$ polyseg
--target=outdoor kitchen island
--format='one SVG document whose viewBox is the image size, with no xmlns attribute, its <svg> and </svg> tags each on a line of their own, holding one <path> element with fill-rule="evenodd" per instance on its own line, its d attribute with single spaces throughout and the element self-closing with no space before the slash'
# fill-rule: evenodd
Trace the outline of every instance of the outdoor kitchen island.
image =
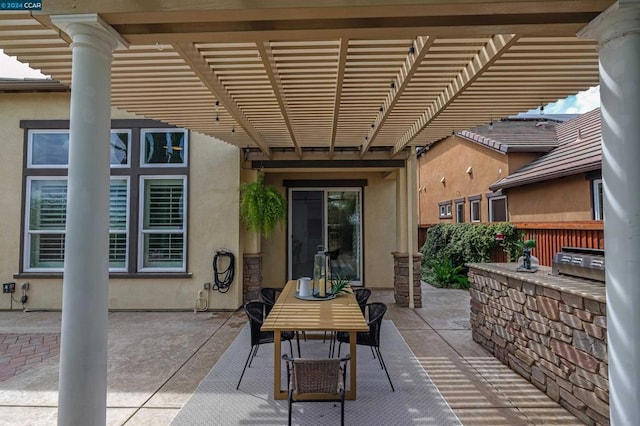
<svg viewBox="0 0 640 426">
<path fill-rule="evenodd" d="M 605 288 L 603 283 L 574 277 L 551 275 L 551 268 L 542 266 L 535 272 L 516 272 L 516 263 L 468 263 L 471 298 L 471 326 L 473 339 L 482 345 L 502 362 L 528 380 L 588 425 L 609 424 L 609 396 Z"/>
</svg>

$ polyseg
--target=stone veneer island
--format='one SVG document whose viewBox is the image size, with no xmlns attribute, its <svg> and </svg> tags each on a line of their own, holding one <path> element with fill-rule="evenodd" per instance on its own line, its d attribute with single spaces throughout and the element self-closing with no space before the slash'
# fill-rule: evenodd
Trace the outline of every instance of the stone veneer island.
<svg viewBox="0 0 640 426">
<path fill-rule="evenodd" d="M 603 284 L 575 278 L 551 275 L 551 269 L 542 265 L 536 273 L 516 272 L 516 264 L 500 263 L 468 263 L 471 298 L 471 326 L 473 339 L 482 345 L 501 361 L 537 387 L 588 425 L 609 425 L 609 395 L 605 288 Z"/>
</svg>

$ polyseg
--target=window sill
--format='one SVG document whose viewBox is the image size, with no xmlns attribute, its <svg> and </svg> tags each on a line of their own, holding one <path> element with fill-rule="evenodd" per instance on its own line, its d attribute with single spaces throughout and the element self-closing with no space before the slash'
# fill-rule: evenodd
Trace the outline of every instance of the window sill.
<svg viewBox="0 0 640 426">
<path fill-rule="evenodd" d="M 115 279 L 119 278 L 128 279 L 159 279 L 192 278 L 194 274 L 187 272 L 166 272 L 162 273 L 158 272 L 141 273 L 113 272 L 109 274 L 109 279 Z M 32 279 L 41 278 L 63 278 L 63 272 L 21 272 L 13 275 L 13 278 L 18 279 L 28 278 Z"/>
</svg>

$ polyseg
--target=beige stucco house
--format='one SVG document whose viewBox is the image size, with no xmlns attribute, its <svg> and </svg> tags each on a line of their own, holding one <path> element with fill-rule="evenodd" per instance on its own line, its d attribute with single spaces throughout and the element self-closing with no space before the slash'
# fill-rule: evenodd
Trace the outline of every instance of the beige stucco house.
<svg viewBox="0 0 640 426">
<path fill-rule="evenodd" d="M 395 168 L 377 162 L 377 168 L 300 170 L 264 169 L 267 183 L 276 186 L 289 201 L 289 221 L 279 226 L 270 238 L 259 242 L 256 235 L 246 230 L 239 218 L 239 183 L 253 173 L 251 163 L 237 147 L 198 132 L 172 126 L 112 108 L 111 204 L 109 309 L 193 310 L 236 309 L 247 299 L 256 298 L 258 294 L 245 294 L 255 278 L 257 286 L 282 287 L 288 279 L 312 274 L 310 267 L 318 244 L 326 244 L 323 228 L 332 220 L 333 234 L 342 230 L 342 238 L 332 237 L 330 249 L 343 248 L 337 263 L 350 273 L 353 284 L 380 288 L 393 287 L 393 252 L 395 248 L 395 205 L 378 201 L 396 198 Z M 0 229 L 3 240 L 0 264 L 4 282 L 14 281 L 17 285 L 16 300 L 20 300 L 22 283 L 29 283 L 27 302 L 23 305 L 5 297 L 0 299 L 0 309 L 61 309 L 64 254 L 64 204 L 46 205 L 66 195 L 70 97 L 68 87 L 58 83 L 6 80 L 0 83 L 0 106 L 5 154 L 0 161 L 3 172 L 1 206 L 5 213 Z M 235 277 L 227 292 L 217 291 L 212 263 L 215 252 L 221 248 L 234 254 Z M 162 217 L 158 209 L 168 209 L 181 226 L 163 223 L 154 228 L 153 221 Z M 149 149 L 165 149 L 167 138 L 175 136 L 170 164 L 164 163 L 167 151 L 150 153 Z M 335 216 L 345 199 L 350 202 L 348 216 Z M 178 192 L 178 205 L 168 201 L 167 190 Z M 228 258 L 219 258 L 220 270 L 228 267 Z M 261 260 L 257 275 L 251 266 L 256 258 Z M 261 250 L 252 249 L 246 257 L 246 245 L 260 245 Z M 150 144 L 151 138 L 160 139 L 160 143 Z M 307 207 L 307 198 L 314 202 Z"/>
</svg>

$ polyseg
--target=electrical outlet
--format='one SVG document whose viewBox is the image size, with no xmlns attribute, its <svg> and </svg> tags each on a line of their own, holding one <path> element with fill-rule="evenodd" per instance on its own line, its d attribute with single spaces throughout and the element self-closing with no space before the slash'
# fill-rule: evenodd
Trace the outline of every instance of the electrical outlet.
<svg viewBox="0 0 640 426">
<path fill-rule="evenodd" d="M 204 290 L 209 290 L 210 288 L 211 283 L 207 282 L 206 282 L 203 284 Z"/>
<path fill-rule="evenodd" d="M 29 289 L 30 283 L 28 282 L 23 282 L 21 285 L 21 289 L 27 291 Z"/>
<path fill-rule="evenodd" d="M 4 283 L 3 286 L 3 293 L 15 293 L 15 282 L 11 282 L 7 283 Z"/>
</svg>

